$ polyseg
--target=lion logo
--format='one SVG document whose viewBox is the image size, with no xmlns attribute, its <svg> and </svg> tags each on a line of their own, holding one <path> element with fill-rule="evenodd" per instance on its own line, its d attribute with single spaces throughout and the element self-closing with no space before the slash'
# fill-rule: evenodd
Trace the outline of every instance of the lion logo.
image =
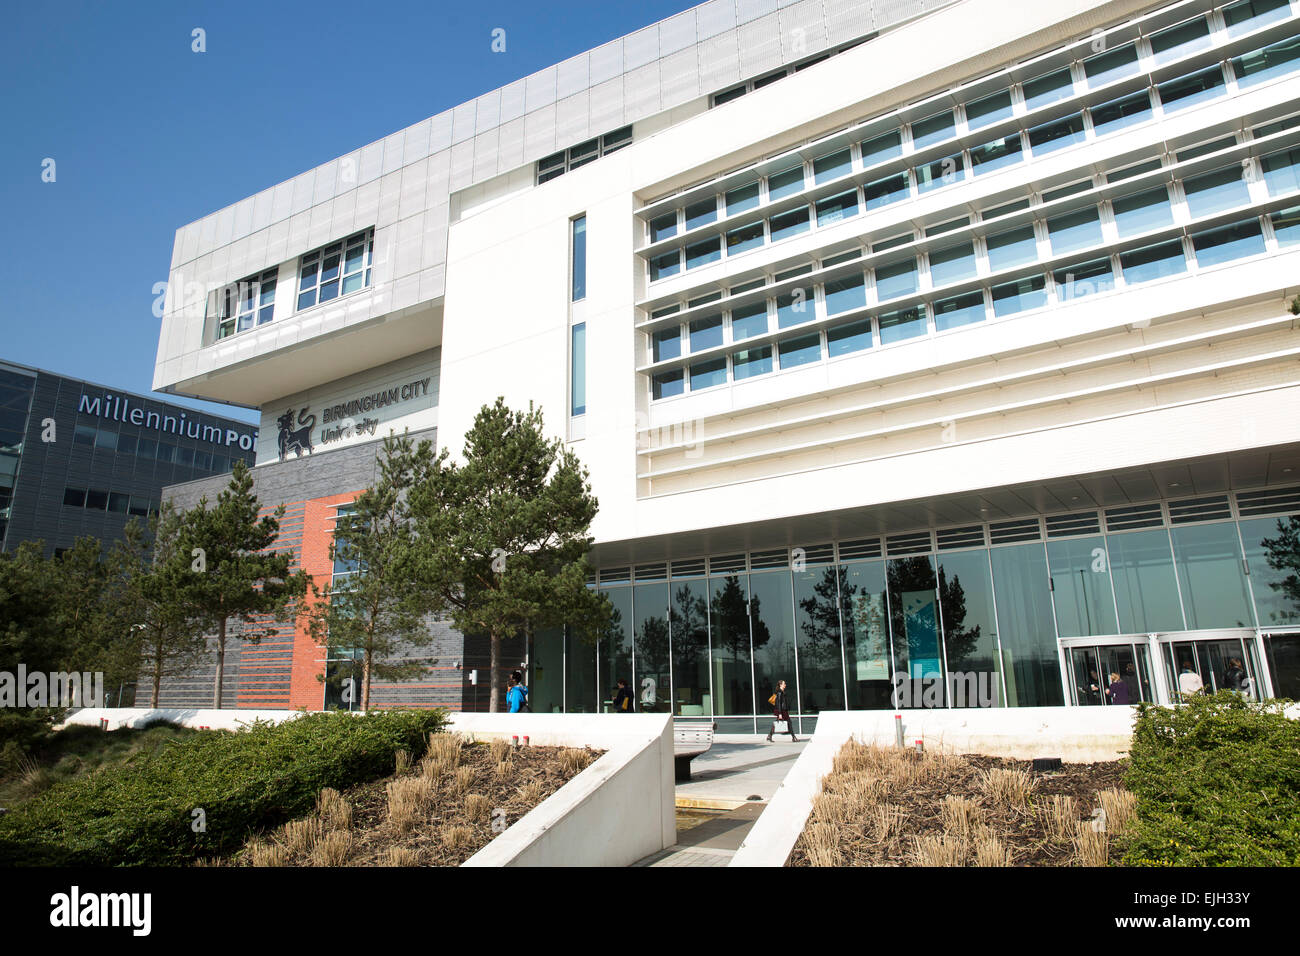
<svg viewBox="0 0 1300 956">
<path fill-rule="evenodd" d="M 299 459 L 305 450 L 310 456 L 314 449 L 311 439 L 311 432 L 316 422 L 315 415 L 307 415 L 308 408 L 304 408 L 299 412 L 297 424 L 302 427 L 294 429 L 294 412 L 291 408 L 277 420 L 279 431 L 278 441 L 279 461 L 285 461 L 292 450 Z"/>
</svg>

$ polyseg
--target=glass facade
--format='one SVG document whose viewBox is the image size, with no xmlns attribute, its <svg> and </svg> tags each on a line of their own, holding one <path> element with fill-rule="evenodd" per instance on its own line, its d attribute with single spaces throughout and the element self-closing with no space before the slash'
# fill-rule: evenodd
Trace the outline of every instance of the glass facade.
<svg viewBox="0 0 1300 956">
<path fill-rule="evenodd" d="M 823 710 L 1133 704 L 1161 699 L 1160 682 L 1174 698 L 1195 682 L 1183 675 L 1189 666 L 1207 688 L 1231 687 L 1262 697 L 1268 676 L 1277 695 L 1300 687 L 1300 487 L 1280 494 L 1294 505 L 1292 513 L 1232 518 L 1227 496 L 1215 500 L 1223 515 L 1213 520 L 1186 520 L 1175 506 L 1148 505 L 943 531 L 914 533 L 812 548 L 822 559 L 806 561 L 804 549 L 657 565 L 644 575 L 621 569 L 596 585 L 614 605 L 614 618 L 596 646 L 556 631 L 537 636 L 534 658 L 543 711 L 559 707 L 561 694 L 569 711 L 608 710 L 617 680 L 632 678 L 640 711 L 719 717 L 719 731 L 748 732 L 766 717 L 767 700 L 781 679 L 788 684 L 791 714 L 806 731 Z"/>
</svg>

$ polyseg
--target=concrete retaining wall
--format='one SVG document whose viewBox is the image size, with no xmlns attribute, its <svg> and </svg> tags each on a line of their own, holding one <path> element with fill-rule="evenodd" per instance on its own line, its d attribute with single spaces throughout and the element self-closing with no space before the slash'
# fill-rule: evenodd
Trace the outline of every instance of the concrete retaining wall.
<svg viewBox="0 0 1300 956">
<path fill-rule="evenodd" d="M 602 715 L 452 713 L 450 731 L 471 734 L 478 740 L 529 736 L 530 746 L 586 746 L 607 751 L 596 761 L 463 865 L 481 867 L 526 866 L 625 866 L 676 843 L 672 723 L 668 714 Z"/>
<path fill-rule="evenodd" d="M 272 723 L 277 723 L 299 716 L 304 712 L 293 710 L 204 709 L 169 708 L 85 708 L 72 713 L 57 729 L 73 725 L 100 726 L 102 719 L 108 719 L 108 729 L 141 728 L 156 722 L 163 721 L 191 728 L 238 730 L 260 720 Z"/>
<path fill-rule="evenodd" d="M 949 753 L 973 753 L 1019 759 L 1053 755 L 1073 764 L 1119 759 L 1128 749 L 1136 709 L 1127 707 L 1096 708 L 1016 708 L 1012 709 L 901 711 L 905 744 L 912 747 L 919 738 L 925 747 Z M 887 711 L 865 712 L 822 712 L 812 738 L 733 858 L 729 866 L 783 866 L 804 827 L 823 778 L 832 771 L 834 757 L 850 737 L 884 746 L 896 745 L 896 713 Z"/>
</svg>

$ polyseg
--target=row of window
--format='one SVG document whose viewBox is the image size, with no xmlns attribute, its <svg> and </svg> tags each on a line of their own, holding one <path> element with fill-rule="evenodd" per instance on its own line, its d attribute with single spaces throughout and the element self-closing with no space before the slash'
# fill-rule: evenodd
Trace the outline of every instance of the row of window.
<svg viewBox="0 0 1300 956">
<path fill-rule="evenodd" d="M 65 507 L 112 512 L 141 517 L 146 517 L 159 511 L 159 503 L 146 497 L 102 490 L 73 488 L 65 488 L 63 503 Z"/>
<path fill-rule="evenodd" d="M 225 473 L 233 467 L 233 462 L 241 459 L 250 465 L 254 462 L 252 453 L 232 456 L 184 446 L 149 438 L 145 438 L 87 425 L 77 425 L 74 431 L 74 443 L 115 452 L 124 456 L 133 456 L 138 459 L 150 459 L 216 473 Z"/>
<path fill-rule="evenodd" d="M 917 197 L 932 190 L 1023 161 L 1026 153 L 1038 156 L 1151 118 L 1158 107 L 1167 113 L 1227 92 L 1223 63 L 1191 77 L 1172 80 L 1105 105 L 1091 108 L 1033 128 L 1018 130 L 987 143 L 857 185 L 851 185 L 842 192 L 735 225 L 718 234 L 710 230 L 681 247 L 648 257 L 649 277 L 652 282 L 732 256 L 820 228 L 835 225 L 858 214 Z M 868 168 L 903 152 L 902 131 L 893 131 L 708 198 L 650 221 L 651 242 L 691 230 L 806 190 L 810 175 L 814 185 L 841 179 L 857 168 Z M 1300 68 L 1300 37 L 1232 60 L 1239 86 Z M 956 130 L 952 110 L 942 115 L 944 137 Z M 919 124 L 912 124 L 914 138 Z"/>
<path fill-rule="evenodd" d="M 301 257 L 297 271 L 296 308 L 302 310 L 371 286 L 374 248 L 373 228 L 309 252 Z M 222 289 L 209 303 L 209 316 L 215 320 L 215 336 L 218 340 L 270 322 L 274 319 L 279 271 L 278 267 L 243 279 Z"/>
<path fill-rule="evenodd" d="M 632 140 L 632 127 L 628 125 L 553 154 L 538 161 L 536 165 L 536 183 L 539 185 L 631 144 Z"/>
<path fill-rule="evenodd" d="M 828 59 L 832 56 L 846 51 L 875 38 L 876 34 L 874 33 L 868 36 L 844 45 L 833 50 L 825 52 L 798 63 L 766 74 L 756 79 L 744 82 L 711 96 L 711 106 L 715 107 L 739 98 L 747 94 Z"/>
<path fill-rule="evenodd" d="M 1120 284 L 1132 286 L 1185 272 L 1190 257 L 1201 269 L 1266 252 L 1265 222 L 1280 246 L 1300 245 L 1300 210 L 1300 206 L 1192 233 L 1187 240 L 1175 239 L 1075 263 L 1049 272 L 981 287 L 895 309 L 861 314 L 867 303 L 864 276 L 854 275 L 776 297 L 775 317 L 778 330 L 849 312 L 856 313 L 844 322 L 718 356 L 652 375 L 652 396 L 659 399 L 710 388 L 735 381 L 922 336 L 1045 307 L 1054 295 L 1058 303 L 1113 290 Z M 692 354 L 724 345 L 724 322 L 721 313 L 653 334 L 653 357 L 656 362 L 681 357 L 684 344 Z M 729 310 L 726 326 L 731 344 L 772 331 L 767 302 Z M 1025 227 L 1025 251 L 1032 259 L 1033 230 Z M 911 283 L 915 275 L 894 274 L 885 281 Z"/>
</svg>

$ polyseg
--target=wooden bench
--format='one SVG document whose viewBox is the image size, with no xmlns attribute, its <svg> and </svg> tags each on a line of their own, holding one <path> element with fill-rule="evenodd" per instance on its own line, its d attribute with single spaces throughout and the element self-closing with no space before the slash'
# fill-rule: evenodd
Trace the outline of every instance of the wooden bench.
<svg viewBox="0 0 1300 956">
<path fill-rule="evenodd" d="M 690 763 L 693 758 L 709 750 L 712 746 L 714 734 L 714 723 L 712 719 L 674 719 L 674 743 L 675 781 L 679 783 L 689 781 L 690 777 Z"/>
</svg>

